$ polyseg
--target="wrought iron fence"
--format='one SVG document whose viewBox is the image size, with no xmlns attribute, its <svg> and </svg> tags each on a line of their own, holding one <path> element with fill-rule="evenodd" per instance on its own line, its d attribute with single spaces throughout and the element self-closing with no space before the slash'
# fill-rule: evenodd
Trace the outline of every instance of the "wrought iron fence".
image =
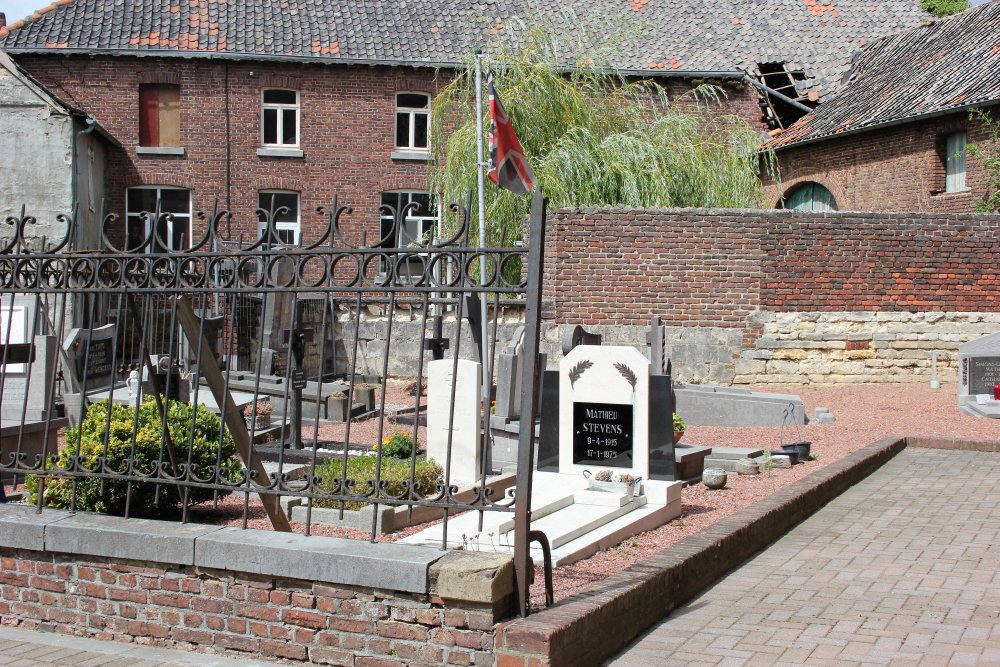
<svg viewBox="0 0 1000 667">
<path fill-rule="evenodd" d="M 239 244 L 221 237 L 227 211 L 199 214 L 203 233 L 180 252 L 157 235 L 171 216 L 158 210 L 142 213 L 149 235 L 122 248 L 113 241 L 120 220 L 106 216 L 101 249 L 75 250 L 76 224 L 71 215 L 58 219 L 64 233 L 49 239 L 32 236 L 37 221 L 23 212 L 0 225 L 0 384 L 3 423 L 0 474 L 23 485 L 39 511 L 48 506 L 119 513 L 124 516 L 175 516 L 182 521 L 219 520 L 220 513 L 246 528 L 265 515 L 275 529 L 314 533 L 318 507 L 331 508 L 341 520 L 356 507 L 372 513 L 364 534 L 374 541 L 386 523 L 385 507 L 409 521 L 440 519 L 442 549 L 456 543 L 447 526 L 461 513 L 513 513 L 515 561 L 523 614 L 527 609 L 527 573 L 533 432 L 522 428 L 515 488 L 497 489 L 489 477 L 489 399 L 479 403 L 475 426 L 468 430 L 462 410 L 471 391 L 479 402 L 479 383 L 465 384 L 460 366 L 483 357 L 487 388 L 493 384 L 501 299 L 525 300 L 524 374 L 520 399 L 522 420 L 532 424 L 538 387 L 536 366 L 545 206 L 536 194 L 530 224 L 530 247 L 470 247 L 468 207 L 450 206 L 450 234 L 392 248 L 414 204 L 400 210 L 383 208 L 372 220 L 353 225 L 354 211 L 336 201 L 318 211 L 323 231 L 316 239 L 291 248 L 279 245 L 275 220 L 284 210 L 257 211 L 265 230 L 256 242 Z M 443 393 L 428 397 L 427 384 L 432 362 L 449 376 Z M 411 370 L 396 384 L 388 379 L 391 356 L 410 361 Z M 367 228 L 385 231 L 388 215 L 394 227 L 373 244 L 351 242 Z M 401 319 L 417 323 L 418 341 L 393 338 Z M 472 455 L 479 463 L 473 479 L 460 480 L 456 472 Z M 381 346 L 377 369 L 359 362 L 372 357 L 371 346 Z M 361 329 L 379 326 L 376 338 L 362 340 Z M 478 321 L 480 300 L 488 303 L 486 322 Z M 428 432 L 428 411 L 440 418 Z"/>
</svg>

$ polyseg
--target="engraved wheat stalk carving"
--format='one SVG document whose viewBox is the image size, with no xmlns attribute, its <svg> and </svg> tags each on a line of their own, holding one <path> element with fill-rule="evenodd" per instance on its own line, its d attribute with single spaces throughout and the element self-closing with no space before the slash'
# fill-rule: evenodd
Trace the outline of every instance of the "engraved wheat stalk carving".
<svg viewBox="0 0 1000 667">
<path fill-rule="evenodd" d="M 586 360 L 582 360 L 574 366 L 569 372 L 569 379 L 571 383 L 571 388 L 575 388 L 575 382 L 580 379 L 580 378 L 585 371 L 593 366 L 593 362 Z"/>
<path fill-rule="evenodd" d="M 618 371 L 629 383 L 634 391 L 637 383 L 637 377 L 633 371 L 626 365 L 622 363 L 615 363 L 614 366 Z"/>
</svg>

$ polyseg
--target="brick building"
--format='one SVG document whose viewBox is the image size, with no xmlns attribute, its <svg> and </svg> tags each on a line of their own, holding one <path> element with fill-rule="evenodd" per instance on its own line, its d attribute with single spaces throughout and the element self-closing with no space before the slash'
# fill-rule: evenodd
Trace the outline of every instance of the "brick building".
<svg viewBox="0 0 1000 667">
<path fill-rule="evenodd" d="M 171 229 L 160 230 L 173 246 L 202 234 L 193 212 L 212 209 L 215 200 L 234 213 L 231 234 L 249 239 L 258 234 L 255 207 L 288 206 L 291 212 L 279 217 L 279 230 L 285 241 L 309 240 L 324 221 L 314 211 L 337 194 L 371 224 L 368 240 L 378 231 L 371 213 L 381 203 L 425 202 L 428 153 L 427 116 L 430 99 L 454 69 L 477 47 L 487 47 L 496 33 L 528 13 L 524 2 L 462 3 L 451 0 L 424 0 L 404 4 L 387 2 L 217 2 L 205 0 L 112 3 L 95 0 L 62 0 L 0 30 L 0 44 L 29 72 L 69 102 L 93 114 L 124 146 L 108 159 L 108 209 L 126 219 L 133 240 L 143 233 L 137 213 L 157 202 L 175 214 Z M 735 113 L 762 127 L 786 124 L 795 112 L 777 95 L 760 93 L 765 87 L 810 105 L 824 97 L 847 68 L 858 42 L 917 24 L 926 17 L 915 0 L 844 1 L 834 5 L 787 0 L 777 3 L 775 13 L 759 13 L 751 4 L 619 0 L 579 13 L 565 7 L 537 8 L 533 17 L 569 39 L 580 34 L 622 31 L 618 65 L 637 77 L 658 77 L 675 93 L 705 79 L 723 83 L 729 95 L 719 113 Z M 423 209 L 417 225 L 431 224 L 437 214 Z"/>
<path fill-rule="evenodd" d="M 967 146 L 987 139 L 982 123 L 970 118 L 969 109 L 981 109 L 996 116 L 996 104 L 1000 102 L 1000 3 L 990 2 L 949 18 L 937 20 L 873 43 L 862 52 L 846 86 L 817 109 L 781 133 L 768 144 L 777 151 L 781 181 L 767 181 L 768 197 L 777 205 L 810 210 L 966 212 L 989 194 L 982 162 L 967 153 Z"/>
</svg>

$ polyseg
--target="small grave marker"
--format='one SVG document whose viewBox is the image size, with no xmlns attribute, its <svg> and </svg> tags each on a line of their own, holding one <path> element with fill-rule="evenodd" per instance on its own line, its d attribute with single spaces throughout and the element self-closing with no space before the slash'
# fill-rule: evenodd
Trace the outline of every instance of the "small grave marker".
<svg viewBox="0 0 1000 667">
<path fill-rule="evenodd" d="M 114 345 L 116 328 L 113 323 L 92 330 L 79 328 L 71 329 L 64 343 L 64 350 L 70 363 L 68 368 L 74 392 L 83 390 L 85 380 L 87 393 L 110 388 L 114 371 Z"/>
<path fill-rule="evenodd" d="M 429 362 L 427 377 L 428 386 L 427 425 L 427 456 L 443 467 L 447 462 L 449 430 L 452 412 L 452 388 L 454 384 L 454 407 L 451 431 L 452 448 L 451 465 L 451 482 L 470 483 L 477 481 L 481 473 L 482 454 L 480 446 L 481 403 L 480 399 L 481 363 L 463 359 L 455 360 L 443 359 Z"/>
</svg>

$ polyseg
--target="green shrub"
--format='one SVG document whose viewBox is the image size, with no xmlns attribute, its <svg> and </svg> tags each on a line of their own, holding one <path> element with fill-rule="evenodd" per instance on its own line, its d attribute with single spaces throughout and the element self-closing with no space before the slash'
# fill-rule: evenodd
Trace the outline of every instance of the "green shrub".
<svg viewBox="0 0 1000 667">
<path fill-rule="evenodd" d="M 382 457 L 380 479 L 387 483 L 385 495 L 402 496 L 404 489 L 404 482 L 410 479 L 410 461 L 405 459 Z M 346 478 L 354 481 L 354 493 L 365 494 L 369 488 L 368 481 L 376 478 L 377 457 L 370 455 L 352 457 L 348 458 Z M 436 485 L 443 474 L 443 469 L 432 460 L 416 460 L 414 479 L 419 486 L 415 496 L 420 497 L 436 494 Z M 320 488 L 327 492 L 331 491 L 344 470 L 342 458 L 330 458 L 316 468 Z M 315 499 L 313 505 L 317 507 L 340 508 L 340 501 L 325 499 Z M 367 502 L 354 501 L 344 503 L 345 509 L 356 510 L 361 509 Z"/>
<path fill-rule="evenodd" d="M 83 466 L 94 471 L 99 468 L 99 457 L 105 456 L 109 470 L 124 474 L 128 472 L 128 460 L 132 453 L 132 436 L 136 421 L 134 407 L 118 404 L 112 405 L 110 423 L 108 428 L 108 400 L 90 406 L 82 425 L 67 430 L 65 442 L 56 461 L 59 468 L 70 468 L 72 457 L 79 455 Z M 195 421 L 192 460 L 194 476 L 214 481 L 208 467 L 216 465 L 219 452 L 220 419 L 203 406 L 198 406 L 196 413 L 190 404 L 167 400 L 167 420 L 178 466 L 187 463 L 191 436 L 192 417 Z M 154 400 L 150 398 L 139 407 L 135 441 L 134 466 L 143 475 L 151 474 L 160 460 L 167 462 L 166 470 L 172 474 L 166 447 L 161 454 L 162 420 Z M 76 509 L 124 515 L 128 483 L 124 480 L 77 477 L 75 505 Z M 132 482 L 129 516 L 161 516 L 176 513 L 182 502 L 175 483 Z M 70 509 L 73 496 L 73 476 L 47 477 L 44 488 L 43 505 Z M 235 447 L 231 436 L 227 431 L 222 443 L 220 477 L 231 481 L 239 478 L 240 464 L 234 457 Z M 188 504 L 203 502 L 214 497 L 213 489 L 189 488 Z M 32 503 L 37 502 L 39 479 L 30 475 L 25 482 Z M 226 495 L 228 491 L 220 490 L 219 495 Z"/>
<path fill-rule="evenodd" d="M 946 17 L 964 11 L 969 8 L 969 4 L 968 0 L 921 0 L 921 6 L 927 11 L 937 17 Z"/>
<path fill-rule="evenodd" d="M 417 444 L 409 434 L 401 431 L 396 431 L 384 439 L 381 445 L 373 445 L 372 450 L 378 452 L 380 449 L 384 458 L 409 459 L 414 449 Z"/>
</svg>

